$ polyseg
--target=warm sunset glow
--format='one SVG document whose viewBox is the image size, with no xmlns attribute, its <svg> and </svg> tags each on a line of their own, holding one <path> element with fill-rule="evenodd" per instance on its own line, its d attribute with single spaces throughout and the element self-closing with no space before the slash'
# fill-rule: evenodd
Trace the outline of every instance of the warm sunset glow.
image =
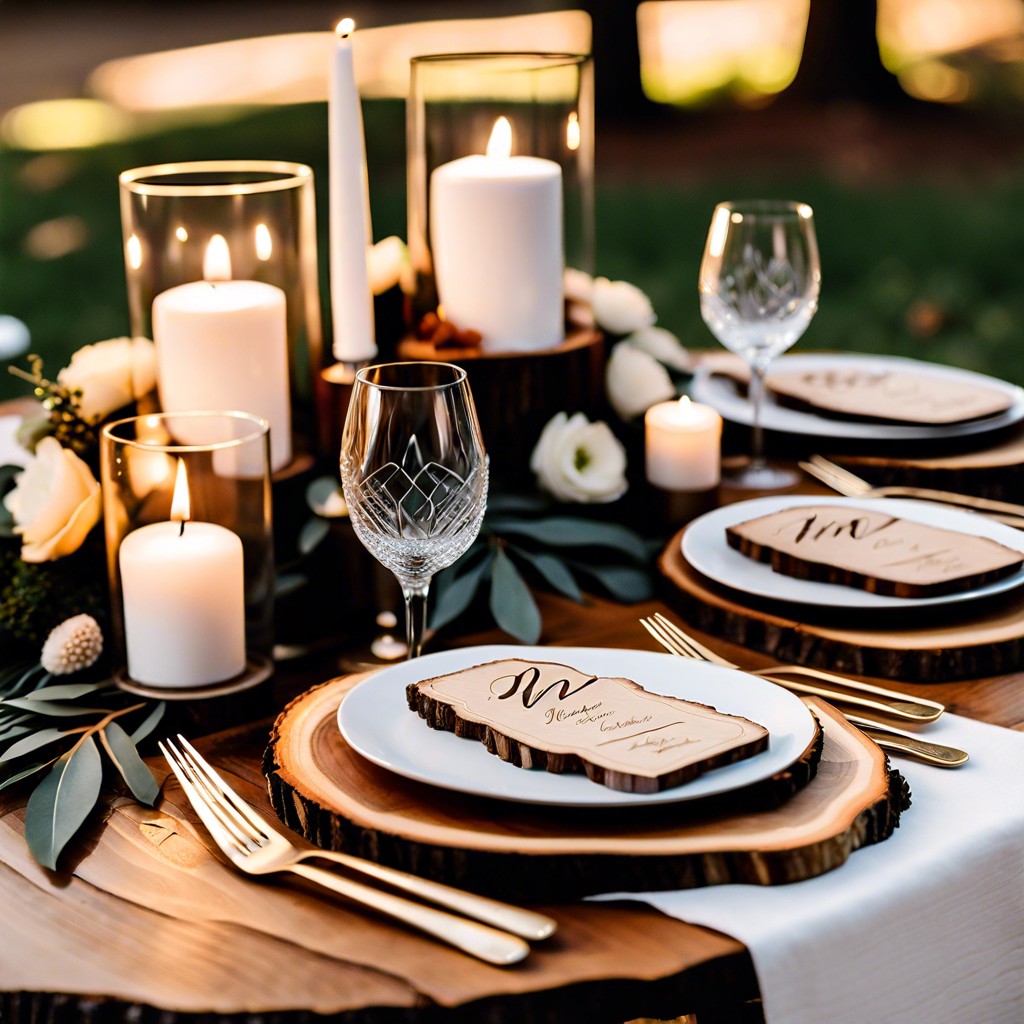
<svg viewBox="0 0 1024 1024">
<path fill-rule="evenodd" d="M 486 149 L 486 156 L 494 158 L 506 158 L 510 156 L 512 151 L 512 129 L 509 121 L 506 117 L 502 116 L 495 121 Z"/>
<path fill-rule="evenodd" d="M 273 252 L 273 242 L 269 229 L 266 224 L 260 223 L 255 227 L 255 245 L 257 258 L 261 261 L 265 262 L 271 259 Z"/>
<path fill-rule="evenodd" d="M 129 268 L 133 270 L 139 270 L 142 264 L 142 249 L 140 240 L 135 234 L 131 234 L 127 240 L 126 245 L 126 258 Z"/>
<path fill-rule="evenodd" d="M 186 470 L 184 461 L 179 458 L 172 500 L 170 516 L 171 520 L 183 523 L 191 518 L 189 489 Z"/>
<path fill-rule="evenodd" d="M 578 116 L 576 112 L 571 112 L 568 116 L 566 135 L 566 140 L 567 148 L 571 151 L 575 151 L 579 149 L 581 138 L 581 131 Z"/>
<path fill-rule="evenodd" d="M 205 281 L 229 281 L 232 277 L 232 269 L 230 253 L 226 240 L 222 235 L 216 234 L 211 237 L 204 255 L 203 266 L 203 276 Z"/>
</svg>

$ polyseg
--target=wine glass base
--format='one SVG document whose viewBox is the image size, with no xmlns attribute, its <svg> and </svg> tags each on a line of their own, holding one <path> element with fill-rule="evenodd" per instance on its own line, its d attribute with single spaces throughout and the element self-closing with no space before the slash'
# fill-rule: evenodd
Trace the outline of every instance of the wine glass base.
<svg viewBox="0 0 1024 1024">
<path fill-rule="evenodd" d="M 721 482 L 724 487 L 747 491 L 762 491 L 769 492 L 786 490 L 796 486 L 801 480 L 801 474 L 795 469 L 768 463 L 755 463 L 748 459 L 736 463 L 731 466 L 723 465 Z"/>
</svg>

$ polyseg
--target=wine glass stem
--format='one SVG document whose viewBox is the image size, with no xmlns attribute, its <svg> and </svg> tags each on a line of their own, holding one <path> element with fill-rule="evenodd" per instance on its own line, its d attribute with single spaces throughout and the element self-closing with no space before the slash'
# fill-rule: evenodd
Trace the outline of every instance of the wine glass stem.
<svg viewBox="0 0 1024 1024">
<path fill-rule="evenodd" d="M 763 365 L 752 364 L 749 386 L 749 397 L 752 409 L 752 450 L 751 469 L 758 469 L 764 468 L 766 464 L 764 452 L 764 440 L 761 416 L 767 367 Z"/>
<path fill-rule="evenodd" d="M 414 658 L 420 656 L 422 649 L 426 627 L 427 607 L 427 602 L 430 580 L 425 583 L 417 586 L 402 584 L 406 613 L 406 623 L 408 658 Z"/>
</svg>

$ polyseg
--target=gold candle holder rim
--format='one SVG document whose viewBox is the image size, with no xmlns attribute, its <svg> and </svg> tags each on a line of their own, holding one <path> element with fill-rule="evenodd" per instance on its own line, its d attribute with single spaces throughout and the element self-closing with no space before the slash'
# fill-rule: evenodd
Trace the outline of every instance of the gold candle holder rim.
<svg viewBox="0 0 1024 1024">
<path fill-rule="evenodd" d="M 249 413 L 233 410 L 190 410 L 179 412 L 162 411 L 158 413 L 144 414 L 126 417 L 104 425 L 100 435 L 115 444 L 150 452 L 163 452 L 175 454 L 186 454 L 192 452 L 228 450 L 257 442 L 269 436 L 270 424 L 266 419 Z M 252 430 L 243 436 L 213 442 L 175 444 L 148 442 L 122 436 L 115 431 L 126 424 L 149 420 L 196 419 L 213 417 L 248 422 L 252 425 Z"/>
<path fill-rule="evenodd" d="M 313 172 L 310 166 L 296 162 L 271 160 L 226 160 L 177 162 L 139 167 L 120 172 L 119 183 L 134 194 L 146 196 L 175 197 L 179 198 L 243 195 L 285 191 L 313 181 Z M 190 183 L 186 181 L 163 182 L 147 180 L 192 175 L 212 176 L 224 175 L 266 175 L 262 180 L 206 182 Z"/>
<path fill-rule="evenodd" d="M 586 63 L 593 57 L 589 54 L 560 51 L 538 51 L 518 50 L 516 51 L 490 51 L 443 53 L 419 55 L 410 59 L 411 64 L 422 65 L 446 62 L 500 59 L 504 58 L 513 59 L 517 58 L 543 60 L 548 67 L 564 65 L 568 66 Z"/>
</svg>

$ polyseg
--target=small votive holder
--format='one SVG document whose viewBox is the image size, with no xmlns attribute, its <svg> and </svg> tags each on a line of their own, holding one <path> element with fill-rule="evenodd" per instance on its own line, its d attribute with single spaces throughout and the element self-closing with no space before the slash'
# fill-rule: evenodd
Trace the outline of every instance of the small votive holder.
<svg viewBox="0 0 1024 1024">
<path fill-rule="evenodd" d="M 155 340 L 161 409 L 169 413 L 193 409 L 238 409 L 266 419 L 271 425 L 271 470 L 276 474 L 296 471 L 297 437 L 316 437 L 315 387 L 323 362 L 318 283 L 313 173 L 309 166 L 281 161 L 194 161 L 136 168 L 120 174 L 121 210 L 131 334 Z"/>
<path fill-rule="evenodd" d="M 273 559 L 269 427 L 265 420 L 238 412 L 181 412 L 131 417 L 106 425 L 101 432 L 101 471 L 114 644 L 114 679 L 121 688 L 138 694 L 172 699 L 226 694 L 250 688 L 272 675 Z"/>
<path fill-rule="evenodd" d="M 671 525 L 676 525 L 690 520 L 714 507 L 720 481 L 722 417 L 709 406 L 691 402 L 687 395 L 679 399 L 656 404 L 646 411 L 645 418 L 645 461 L 647 481 L 655 491 L 658 518 Z"/>
</svg>

